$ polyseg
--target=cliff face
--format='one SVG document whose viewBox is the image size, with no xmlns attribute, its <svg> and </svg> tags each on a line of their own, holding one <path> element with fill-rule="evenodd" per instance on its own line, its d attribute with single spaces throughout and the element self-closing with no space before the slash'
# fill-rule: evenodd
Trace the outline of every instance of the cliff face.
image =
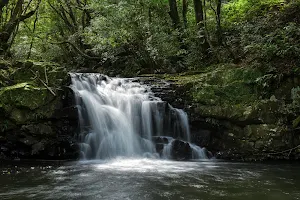
<svg viewBox="0 0 300 200">
<path fill-rule="evenodd" d="M 193 75 L 167 75 L 158 77 L 169 83 L 169 88 L 158 93 L 163 99 L 178 107 L 184 108 L 189 114 L 192 131 L 193 141 L 197 144 L 210 150 L 219 158 L 245 160 L 288 159 L 300 159 L 300 131 L 299 127 L 300 115 L 300 76 L 297 74 L 286 74 L 282 76 L 270 74 L 266 74 L 254 69 L 249 69 L 234 65 L 228 66 L 219 65 Z"/>
<path fill-rule="evenodd" d="M 75 108 L 71 107 L 73 101 L 69 97 L 71 93 L 70 89 L 63 85 L 67 85 L 66 78 L 68 77 L 65 69 L 52 63 L 39 63 L 27 61 L 29 62 L 2 63 L 1 73 L 0 94 L 0 159 L 24 159 L 28 158 L 33 159 L 71 159 L 77 157 L 77 153 L 76 141 L 74 141 L 73 136 L 77 127 L 77 112 Z"/>
</svg>

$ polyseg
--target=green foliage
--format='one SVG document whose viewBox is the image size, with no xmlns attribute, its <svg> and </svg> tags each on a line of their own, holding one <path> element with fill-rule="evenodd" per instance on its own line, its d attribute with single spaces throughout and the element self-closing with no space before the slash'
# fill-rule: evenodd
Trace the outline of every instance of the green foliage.
<svg viewBox="0 0 300 200">
<path fill-rule="evenodd" d="M 295 71 L 299 63 L 300 46 L 299 11 L 300 5 L 298 1 L 270 0 L 232 0 L 228 2 L 223 2 L 221 13 L 221 43 L 218 38 L 216 8 L 216 1 L 207 0 L 204 7 L 205 20 L 202 26 L 196 24 L 193 2 L 189 4 L 187 14 L 187 26 L 184 26 L 182 16 L 182 1 L 176 1 L 180 18 L 180 26 L 175 30 L 168 12 L 170 10 L 168 0 L 98 0 L 92 1 L 86 0 L 64 0 L 60 1 L 48 0 L 41 2 L 37 13 L 32 17 L 20 23 L 12 48 L 13 57 L 20 59 L 46 60 L 65 64 L 71 68 L 89 68 L 98 69 L 104 73 L 119 74 L 126 76 L 133 76 L 143 73 L 171 73 L 192 70 L 196 71 L 209 65 L 225 62 L 245 63 L 259 68 L 266 72 L 278 73 L 284 71 Z M 35 7 L 37 3 L 32 3 L 31 8 Z"/>
<path fill-rule="evenodd" d="M 233 25 L 236 23 L 241 22 L 245 20 L 250 20 L 258 16 L 263 16 L 269 12 L 270 11 L 280 9 L 280 8 L 285 1 L 286 0 L 234 0 L 224 5 L 223 13 L 224 17 L 224 21 L 226 25 Z"/>
<path fill-rule="evenodd" d="M 127 59 L 133 58 L 134 63 L 130 62 L 128 64 L 146 68 L 148 67 L 150 71 L 155 72 L 157 66 L 167 62 L 169 57 L 176 56 L 180 50 L 177 38 L 180 33 L 177 31 L 172 31 L 170 20 L 161 20 L 164 19 L 168 19 L 168 13 L 164 11 L 167 3 L 159 1 L 141 1 L 123 0 L 112 2 L 108 0 L 102 0 L 101 3 L 98 1 L 94 1 L 90 6 L 95 12 L 95 17 L 91 20 L 91 25 L 85 29 L 85 42 L 93 47 L 92 50 L 95 54 L 99 54 L 106 60 L 117 60 L 121 54 L 126 54 Z"/>
<path fill-rule="evenodd" d="M 275 62 L 288 58 L 296 61 L 297 60 L 299 61 L 298 55 L 300 55 L 300 26 L 292 22 L 285 24 L 281 26 L 277 26 L 275 29 L 271 27 L 270 21 L 266 21 L 262 19 L 255 24 L 247 24 L 243 27 L 242 34 L 241 42 L 244 47 L 244 53 L 248 55 L 251 59 L 257 62 L 257 64 L 266 65 L 270 64 L 275 66 L 277 64 Z M 270 68 L 273 66 L 269 66 Z"/>
<path fill-rule="evenodd" d="M 236 14 L 225 12 L 224 23 L 225 24 L 224 28 L 226 43 L 235 55 L 235 57 L 250 65 L 259 67 L 266 72 L 283 73 L 288 73 L 294 71 L 300 63 L 299 55 L 300 51 L 299 18 L 299 12 L 295 12 L 300 8 L 300 3 L 284 3 L 280 1 L 245 1 L 237 0 L 239 1 L 234 1 L 223 7 L 225 11 L 229 9 L 230 11 L 234 12 L 233 7 L 238 10 L 238 6 L 243 7 Z M 253 7 L 246 9 L 248 6 L 252 5 Z M 253 12 L 256 14 L 251 14 Z"/>
<path fill-rule="evenodd" d="M 228 66 L 224 65 L 213 71 L 202 76 L 202 81 L 198 81 L 197 85 L 194 86 L 193 96 L 194 102 L 201 102 L 204 104 L 212 105 L 217 104 L 241 104 L 246 105 L 255 102 L 258 98 L 259 94 L 256 87 L 254 82 L 256 78 L 261 77 L 261 72 L 257 70 L 234 67 L 232 68 Z"/>
<path fill-rule="evenodd" d="M 188 92 L 191 97 L 195 103 L 201 103 L 205 105 L 230 105 L 234 104 L 239 105 L 246 105 L 251 104 L 259 99 L 260 91 L 258 92 L 256 80 L 263 75 L 259 70 L 255 69 L 242 68 L 242 67 L 235 65 L 215 65 L 210 68 L 208 68 L 204 71 L 196 75 L 189 75 L 167 76 L 165 78 L 173 81 L 177 84 L 183 86 L 187 86 L 192 85 L 191 90 Z"/>
<path fill-rule="evenodd" d="M 57 58 L 62 59 L 63 55 L 63 49 L 56 45 L 50 43 L 53 38 L 57 38 L 57 34 L 59 31 L 57 27 L 61 24 L 58 18 L 46 1 L 42 1 L 39 7 L 38 15 L 21 23 L 19 28 L 19 32 L 12 47 L 12 51 L 14 58 L 19 59 L 27 59 L 29 53 L 31 50 L 31 59 L 40 60 L 55 61 Z M 34 23 L 37 17 L 36 24 L 34 28 Z M 30 50 L 31 43 L 33 43 L 32 49 Z"/>
</svg>

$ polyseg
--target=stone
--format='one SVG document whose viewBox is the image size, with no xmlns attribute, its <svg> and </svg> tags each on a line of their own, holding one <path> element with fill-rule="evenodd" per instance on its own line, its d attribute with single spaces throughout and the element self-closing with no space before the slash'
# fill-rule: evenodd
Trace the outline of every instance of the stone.
<svg viewBox="0 0 300 200">
<path fill-rule="evenodd" d="M 41 151 L 44 150 L 44 144 L 42 142 L 38 142 L 40 143 L 37 143 L 33 145 L 32 144 L 32 149 L 31 154 L 33 155 L 37 154 Z"/>
<path fill-rule="evenodd" d="M 171 154 L 172 158 L 176 160 L 187 160 L 192 158 L 192 150 L 189 144 L 189 143 L 179 140 L 174 140 L 172 143 L 172 147 Z"/>
<path fill-rule="evenodd" d="M 19 109 L 15 108 L 15 110 L 14 108 L 10 115 L 10 119 L 11 119 L 17 124 L 21 124 L 25 123 L 27 119 L 26 118 L 26 114 Z"/>
<path fill-rule="evenodd" d="M 49 135 L 53 134 L 53 131 L 50 125 L 46 124 L 39 123 L 41 124 L 38 124 L 34 125 L 36 124 L 24 125 L 22 126 L 21 130 L 28 132 L 33 135 Z"/>
<path fill-rule="evenodd" d="M 154 138 L 153 136 L 153 142 L 157 144 L 159 143 L 164 144 L 168 144 L 168 138 L 161 136 L 163 137 L 159 136 L 155 136 Z"/>
</svg>

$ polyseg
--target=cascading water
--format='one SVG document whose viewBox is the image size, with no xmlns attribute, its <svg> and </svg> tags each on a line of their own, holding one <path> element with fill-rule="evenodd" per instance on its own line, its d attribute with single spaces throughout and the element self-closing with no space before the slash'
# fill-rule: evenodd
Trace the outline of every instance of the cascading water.
<svg viewBox="0 0 300 200">
<path fill-rule="evenodd" d="M 155 96 L 151 91 L 149 86 L 142 85 L 134 79 L 112 78 L 98 74 L 70 74 L 72 79 L 72 88 L 75 94 L 79 114 L 80 128 L 79 138 L 81 146 L 81 155 L 83 159 L 106 159 L 121 156 L 127 157 L 150 156 L 158 157 L 157 146 L 153 143 L 154 137 L 168 138 L 163 147 L 160 153 L 163 158 L 170 158 L 172 143 L 174 143 L 174 138 L 184 140 L 190 143 L 190 134 L 187 115 L 184 111 L 172 107 L 168 104 Z M 192 151 L 192 158 L 198 159 L 206 157 L 203 149 L 195 145 L 188 143 Z"/>
</svg>

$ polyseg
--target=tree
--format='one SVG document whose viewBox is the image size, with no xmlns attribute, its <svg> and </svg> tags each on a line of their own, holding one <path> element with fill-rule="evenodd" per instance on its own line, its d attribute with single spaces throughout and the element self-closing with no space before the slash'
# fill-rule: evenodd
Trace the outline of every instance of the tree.
<svg viewBox="0 0 300 200">
<path fill-rule="evenodd" d="M 210 42 L 208 33 L 206 27 L 206 13 L 205 13 L 203 4 L 202 0 L 194 0 L 194 4 L 195 18 L 198 28 L 199 28 L 199 32 L 202 32 L 204 35 L 205 36 L 201 38 L 201 45 L 203 49 L 206 53 L 207 53 L 210 47 L 211 51 L 213 48 L 211 43 Z M 205 0 L 204 1 L 204 6 L 205 4 Z"/>
<path fill-rule="evenodd" d="M 16 34 L 17 34 L 20 22 L 22 22 L 27 19 L 33 16 L 39 7 L 41 0 L 9 0 L 11 1 L 6 0 L 1 2 L 0 7 L 0 13 L 1 17 L 0 26 L 0 54 L 4 55 L 8 53 L 9 55 L 9 50 L 14 41 Z"/>
<path fill-rule="evenodd" d="M 181 28 L 180 27 L 180 18 L 178 12 L 177 4 L 176 0 L 169 0 L 169 7 L 170 9 L 169 14 L 173 23 L 175 29 Z"/>
<path fill-rule="evenodd" d="M 210 6 L 210 7 L 213 11 L 216 19 L 216 33 L 217 41 L 218 45 L 222 45 L 222 36 L 221 19 L 221 14 L 222 0 L 209 0 Z M 213 5 L 214 3 L 215 5 L 215 6 Z"/>
<path fill-rule="evenodd" d="M 182 0 L 182 11 L 184 26 L 184 28 L 187 28 L 187 21 L 188 23 L 187 19 L 188 5 L 188 0 Z"/>
<path fill-rule="evenodd" d="M 203 13 L 203 5 L 201 0 L 194 0 L 194 5 L 195 15 L 196 23 L 201 27 L 203 27 L 204 14 Z"/>
<path fill-rule="evenodd" d="M 64 0 L 58 1 L 48 0 L 49 5 L 57 16 L 60 23 L 56 24 L 60 34 L 60 38 L 58 42 L 54 42 L 53 44 L 63 45 L 66 47 L 71 47 L 75 52 L 80 54 L 84 58 L 90 60 L 102 60 L 98 57 L 91 56 L 85 53 L 85 50 L 89 48 L 86 44 L 83 43 L 83 39 L 82 34 L 85 28 L 89 26 L 92 18 L 91 16 L 91 12 L 88 8 L 88 0 Z"/>
</svg>

